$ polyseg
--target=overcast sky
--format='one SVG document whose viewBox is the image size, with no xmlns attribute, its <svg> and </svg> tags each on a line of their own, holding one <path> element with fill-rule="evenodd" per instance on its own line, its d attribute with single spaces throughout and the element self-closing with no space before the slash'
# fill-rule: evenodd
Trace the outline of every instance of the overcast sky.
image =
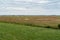
<svg viewBox="0 0 60 40">
<path fill-rule="evenodd" d="M 60 15 L 60 0 L 0 0 L 0 15 Z"/>
</svg>

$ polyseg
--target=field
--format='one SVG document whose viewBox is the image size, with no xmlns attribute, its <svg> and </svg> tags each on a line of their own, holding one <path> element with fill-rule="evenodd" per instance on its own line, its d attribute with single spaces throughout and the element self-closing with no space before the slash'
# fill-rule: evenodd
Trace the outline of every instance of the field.
<svg viewBox="0 0 60 40">
<path fill-rule="evenodd" d="M 7 23 L 1 23 L 0 21 L 0 40 L 60 40 L 60 30 L 59 29 L 55 30 L 57 29 L 52 29 L 48 28 L 50 29 L 46 28 L 43 28 L 39 27 L 41 28 L 37 27 L 34 27 L 22 25 L 15 24 Z"/>
<path fill-rule="evenodd" d="M 58 28 L 58 24 L 60 24 L 60 16 L 0 16 L 0 22 L 4 22 L 15 23 L 22 24 L 26 24 L 30 25 L 28 24 L 35 25 L 43 27 L 49 26 L 53 28 Z"/>
<path fill-rule="evenodd" d="M 58 24 L 60 24 L 60 16 L 0 16 L 0 40 L 60 40 L 60 29 L 55 29 L 58 28 Z M 51 28 L 46 28 L 48 26 Z"/>
</svg>

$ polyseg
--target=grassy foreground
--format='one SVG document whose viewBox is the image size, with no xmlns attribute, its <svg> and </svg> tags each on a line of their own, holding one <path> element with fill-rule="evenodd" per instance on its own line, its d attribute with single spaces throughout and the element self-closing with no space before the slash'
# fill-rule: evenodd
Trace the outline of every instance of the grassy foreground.
<svg viewBox="0 0 60 40">
<path fill-rule="evenodd" d="M 52 29 L 45 28 L 35 27 L 28 26 L 22 25 L 13 24 L 9 23 L 0 23 L 0 40 L 60 40 L 60 30 Z"/>
</svg>

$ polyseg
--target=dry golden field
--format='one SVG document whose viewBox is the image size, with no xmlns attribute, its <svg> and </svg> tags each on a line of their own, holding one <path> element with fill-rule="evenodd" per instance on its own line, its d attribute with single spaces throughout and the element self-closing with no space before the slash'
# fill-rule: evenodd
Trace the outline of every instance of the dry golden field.
<svg viewBox="0 0 60 40">
<path fill-rule="evenodd" d="M 50 26 L 56 28 L 58 28 L 57 25 L 60 24 L 60 16 L 0 16 L 0 22 L 5 22 L 18 23 L 25 23 L 30 24 L 28 23 L 32 24 L 44 26 Z"/>
</svg>

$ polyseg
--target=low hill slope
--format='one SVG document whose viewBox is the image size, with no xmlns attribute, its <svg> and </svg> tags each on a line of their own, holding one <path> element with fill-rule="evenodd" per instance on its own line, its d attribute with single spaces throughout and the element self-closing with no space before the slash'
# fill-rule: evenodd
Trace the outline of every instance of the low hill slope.
<svg viewBox="0 0 60 40">
<path fill-rule="evenodd" d="M 34 27 L 22 25 L 13 24 L 9 23 L 0 23 L 0 40 L 60 40 L 60 30 L 50 29 L 46 28 Z"/>
</svg>

